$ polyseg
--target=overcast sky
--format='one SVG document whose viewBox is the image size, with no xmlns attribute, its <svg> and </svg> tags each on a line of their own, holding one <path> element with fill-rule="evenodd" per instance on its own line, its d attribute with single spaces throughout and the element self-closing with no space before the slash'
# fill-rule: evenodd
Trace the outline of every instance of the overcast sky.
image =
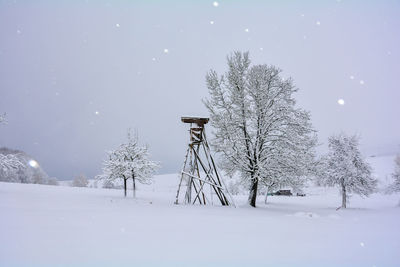
<svg viewBox="0 0 400 267">
<path fill-rule="evenodd" d="M 342 131 L 361 134 L 363 152 L 367 155 L 399 152 L 400 148 L 400 86 L 400 1 L 301 1 L 229 1 L 0 1 L 0 113 L 7 112 L 8 125 L 0 125 L 0 146 L 23 150 L 35 158 L 49 175 L 62 179 L 71 179 L 80 172 L 92 177 L 101 172 L 101 164 L 106 155 L 105 151 L 112 149 L 125 140 L 127 128 L 138 129 L 141 141 L 149 145 L 153 159 L 162 162 L 160 173 L 177 173 L 181 168 L 188 139 L 186 127 L 179 121 L 182 115 L 208 116 L 202 101 L 208 94 L 204 77 L 211 67 L 221 74 L 226 70 L 226 56 L 234 50 L 249 51 L 253 64 L 272 64 L 282 69 L 285 77 L 291 76 L 300 90 L 296 95 L 299 106 L 311 111 L 314 126 L 319 132 L 320 143 L 325 143 L 329 135 Z M 344 105 L 337 104 L 339 99 L 344 99 Z"/>
</svg>

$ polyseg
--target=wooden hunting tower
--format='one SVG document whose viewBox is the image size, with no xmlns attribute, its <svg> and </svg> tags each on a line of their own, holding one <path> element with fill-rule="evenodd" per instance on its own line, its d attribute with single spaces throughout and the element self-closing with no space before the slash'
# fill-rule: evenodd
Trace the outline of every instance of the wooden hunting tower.
<svg viewBox="0 0 400 267">
<path fill-rule="evenodd" d="M 211 155 L 209 146 L 206 138 L 204 126 L 209 120 L 208 118 L 186 117 L 182 117 L 181 122 L 190 124 L 190 140 L 188 146 L 177 192 L 175 204 L 182 202 L 186 204 L 194 204 L 198 203 L 202 205 L 213 204 L 215 196 L 223 206 L 234 205 L 233 199 L 227 190 L 223 181 L 219 175 L 214 161 Z M 184 196 L 180 196 L 181 188 L 186 188 Z"/>
</svg>

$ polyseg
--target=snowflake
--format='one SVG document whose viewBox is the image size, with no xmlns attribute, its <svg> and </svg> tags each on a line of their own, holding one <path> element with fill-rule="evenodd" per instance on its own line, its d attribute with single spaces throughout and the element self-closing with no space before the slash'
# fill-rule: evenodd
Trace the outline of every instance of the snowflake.
<svg viewBox="0 0 400 267">
<path fill-rule="evenodd" d="M 337 101 L 339 105 L 344 105 L 345 103 L 346 102 L 342 99 L 340 99 Z"/>
<path fill-rule="evenodd" d="M 352 75 L 350 77 L 351 80 L 354 80 L 355 77 Z"/>
<path fill-rule="evenodd" d="M 95 115 L 99 115 L 99 111 L 95 111 Z"/>
<path fill-rule="evenodd" d="M 360 85 L 364 85 L 365 81 L 364 83 L 364 80 L 360 80 L 359 84 L 360 82 Z"/>
<path fill-rule="evenodd" d="M 216 1 L 214 1 L 213 4 L 214 7 L 218 7 L 219 5 L 220 4 Z"/>
<path fill-rule="evenodd" d="M 316 25 L 320 26 L 322 24 L 320 23 L 322 22 L 318 21 L 317 20 Z"/>
<path fill-rule="evenodd" d="M 120 24 L 118 23 L 117 22 L 116 27 L 120 27 Z"/>
<path fill-rule="evenodd" d="M 210 21 L 210 24 L 213 25 L 214 23 L 214 21 Z"/>
<path fill-rule="evenodd" d="M 170 53 L 168 52 L 170 51 L 166 48 L 162 51 L 166 54 Z"/>
<path fill-rule="evenodd" d="M 249 29 L 247 28 L 243 31 L 248 32 L 249 32 Z"/>
</svg>

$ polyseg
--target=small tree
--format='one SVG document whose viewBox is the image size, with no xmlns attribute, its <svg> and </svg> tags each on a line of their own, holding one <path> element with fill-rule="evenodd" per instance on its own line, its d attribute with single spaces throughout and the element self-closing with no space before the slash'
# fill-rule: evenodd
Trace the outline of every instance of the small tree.
<svg viewBox="0 0 400 267">
<path fill-rule="evenodd" d="M 392 173 L 392 177 L 394 180 L 392 184 L 390 184 L 387 190 L 388 193 L 396 193 L 400 192 L 400 154 L 396 156 L 395 163 L 395 169 L 393 175 Z M 399 204 L 400 206 L 400 201 Z"/>
<path fill-rule="evenodd" d="M 151 183 L 151 179 L 158 166 L 156 162 L 149 160 L 148 148 L 145 146 L 140 146 L 138 143 L 138 138 L 136 133 L 133 138 L 128 130 L 128 139 L 127 143 L 121 144 L 116 150 L 108 152 L 109 159 L 103 162 L 103 174 L 98 176 L 99 179 L 104 179 L 107 181 L 114 181 L 120 179 L 122 179 L 124 183 L 124 195 L 127 196 L 127 180 L 132 178 L 133 186 L 133 196 L 136 197 L 136 181 L 145 184 Z"/>
<path fill-rule="evenodd" d="M 55 185 L 55 186 L 59 185 L 58 179 L 54 177 L 50 177 L 49 179 L 48 177 L 47 184 L 50 185 Z"/>
<path fill-rule="evenodd" d="M 87 187 L 88 183 L 89 183 L 85 175 L 81 174 L 77 176 L 76 176 L 73 181 L 72 184 L 73 187 Z"/>
<path fill-rule="evenodd" d="M 102 186 L 102 188 L 109 189 L 114 189 L 115 187 L 114 183 L 113 182 L 109 180 L 105 180 Z"/>
<path fill-rule="evenodd" d="M 359 145 L 359 138 L 356 136 L 348 136 L 343 133 L 329 137 L 329 153 L 323 157 L 320 162 L 320 168 L 319 182 L 321 185 L 334 186 L 339 186 L 342 197 L 342 208 L 346 208 L 351 193 L 355 193 L 364 196 L 368 196 L 376 191 L 377 181 L 372 175 L 370 165 L 363 159 L 358 147 Z"/>
</svg>

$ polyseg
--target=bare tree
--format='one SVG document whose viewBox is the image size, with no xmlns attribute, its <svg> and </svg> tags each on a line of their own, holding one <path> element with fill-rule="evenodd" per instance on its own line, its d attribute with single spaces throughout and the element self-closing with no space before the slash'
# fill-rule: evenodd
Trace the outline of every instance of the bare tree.
<svg viewBox="0 0 400 267">
<path fill-rule="evenodd" d="M 359 137 L 355 136 L 348 136 L 342 132 L 341 134 L 332 136 L 329 139 L 329 153 L 321 158 L 320 167 L 319 183 L 323 185 L 332 186 L 339 186 L 342 197 L 342 208 L 346 208 L 351 193 L 355 193 L 364 196 L 368 196 L 377 190 L 377 180 L 372 175 L 372 171 L 370 165 L 363 159 L 358 147 L 359 145 Z"/>
<path fill-rule="evenodd" d="M 250 61 L 248 53 L 235 52 L 227 58 L 228 64 L 228 70 L 225 75 L 219 76 L 215 71 L 211 70 L 206 77 L 210 98 L 204 102 L 210 113 L 211 123 L 215 130 L 213 144 L 217 152 L 221 153 L 223 161 L 222 166 L 230 176 L 238 170 L 243 180 L 249 184 L 250 190 L 248 201 L 251 206 L 256 207 L 257 190 L 260 183 L 271 188 L 284 185 L 297 184 L 309 172 L 314 161 L 314 150 L 317 140 L 315 132 L 312 128 L 309 113 L 295 106 L 296 102 L 292 95 L 297 91 L 291 79 L 280 78 L 281 70 L 273 66 L 263 65 L 257 65 L 250 67 Z"/>
</svg>

